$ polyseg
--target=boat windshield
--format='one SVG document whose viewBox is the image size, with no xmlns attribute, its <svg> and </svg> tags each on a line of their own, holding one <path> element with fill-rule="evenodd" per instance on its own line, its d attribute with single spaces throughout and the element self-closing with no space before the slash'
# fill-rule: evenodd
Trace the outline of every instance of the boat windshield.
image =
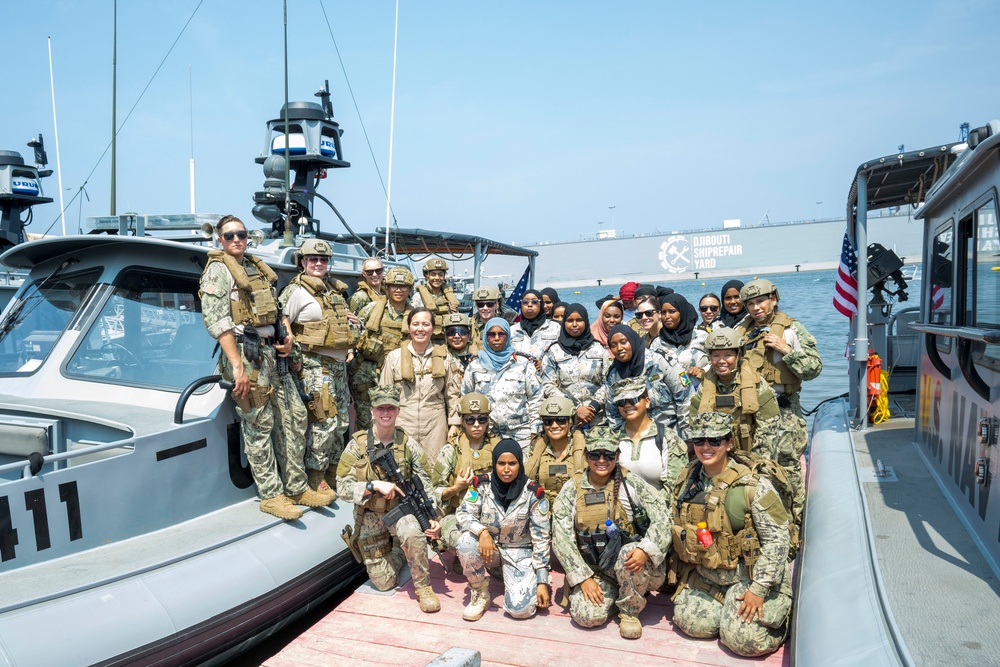
<svg viewBox="0 0 1000 667">
<path fill-rule="evenodd" d="M 196 379 L 213 373 L 216 363 L 213 354 L 215 342 L 202 324 L 197 276 L 155 272 L 142 268 L 133 268 L 122 272 L 117 279 L 113 290 L 66 366 L 66 375 L 95 381 L 182 389 Z"/>
<path fill-rule="evenodd" d="M 95 287 L 100 271 L 95 270 L 68 276 L 54 275 L 28 285 L 21 294 L 10 306 L 0 322 L 0 374 L 9 375 L 30 374 L 42 365 L 58 340 Z"/>
</svg>

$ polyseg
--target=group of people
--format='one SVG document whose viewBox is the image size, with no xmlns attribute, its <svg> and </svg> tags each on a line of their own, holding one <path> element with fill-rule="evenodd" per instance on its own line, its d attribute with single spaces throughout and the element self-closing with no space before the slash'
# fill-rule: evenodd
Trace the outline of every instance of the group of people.
<svg viewBox="0 0 1000 667">
<path fill-rule="evenodd" d="M 662 589 L 674 595 L 674 625 L 693 637 L 717 637 L 739 655 L 763 655 L 776 649 L 784 639 L 791 600 L 789 561 L 795 555 L 805 493 L 800 464 L 807 440 L 798 391 L 823 368 L 814 340 L 801 323 L 780 311 L 778 289 L 768 280 L 732 281 L 694 305 L 669 288 L 629 283 L 599 303 L 595 322 L 582 304 L 562 302 L 552 288 L 523 292 L 519 312 L 505 311 L 498 288 L 476 288 L 472 316 L 460 312 L 443 260 L 432 258 L 423 265 L 424 283 L 416 287 L 410 270 L 366 259 L 355 293 L 326 273 L 331 247 L 320 239 L 305 240 L 296 256 L 300 272 L 278 296 L 272 269 L 246 253 L 246 228 L 229 215 L 216 225 L 220 250 L 210 253 L 201 286 L 204 323 L 220 344 L 222 375 L 231 380 L 245 447 L 265 512 L 290 521 L 302 515 L 297 506 L 321 506 L 339 497 L 355 505 L 354 526 L 345 536 L 380 591 L 395 587 L 402 566 L 408 563 L 421 610 L 429 613 L 441 609 L 428 574 L 428 543 L 453 555 L 455 570 L 467 576 L 472 597 L 462 616 L 474 622 L 491 607 L 490 577 L 502 577 L 506 613 L 524 619 L 554 603 L 549 574 L 554 566 L 565 572 L 564 600 L 574 621 L 585 628 L 602 625 L 617 606 L 622 637 L 641 637 L 639 617 L 649 592 Z M 348 438 L 350 403 L 354 402 L 355 432 Z M 411 502 L 426 491 L 426 504 Z"/>
</svg>

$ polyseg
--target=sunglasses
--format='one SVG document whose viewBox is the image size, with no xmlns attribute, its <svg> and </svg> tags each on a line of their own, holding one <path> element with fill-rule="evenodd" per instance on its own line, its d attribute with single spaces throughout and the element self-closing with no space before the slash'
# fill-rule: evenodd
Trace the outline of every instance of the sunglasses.
<svg viewBox="0 0 1000 667">
<path fill-rule="evenodd" d="M 490 301 L 485 301 L 483 302 L 476 302 L 476 307 L 481 309 L 482 308 L 496 307 L 496 302 Z"/>
<path fill-rule="evenodd" d="M 541 420 L 543 426 L 550 426 L 554 425 L 565 426 L 569 421 L 569 417 L 563 416 L 556 417 L 543 417 Z"/>
<path fill-rule="evenodd" d="M 468 416 L 464 417 L 464 424 L 471 426 L 478 424 L 484 424 L 488 423 L 489 417 L 485 415 L 479 415 L 477 416 Z"/>
<path fill-rule="evenodd" d="M 620 408 L 627 406 L 636 405 L 640 401 L 642 397 L 634 397 L 632 398 L 627 398 L 615 401 L 615 405 Z"/>
<path fill-rule="evenodd" d="M 686 441 L 692 446 L 697 446 L 701 444 L 706 444 L 713 448 L 718 448 L 723 444 L 724 438 L 716 437 L 712 438 L 699 438 Z"/>
<path fill-rule="evenodd" d="M 328 263 L 329 258 L 325 256 L 307 256 L 304 260 L 308 263 Z"/>
<path fill-rule="evenodd" d="M 716 305 L 716 306 L 707 305 L 705 306 L 700 306 L 699 309 L 702 312 L 717 311 L 721 308 L 720 307 Z"/>
<path fill-rule="evenodd" d="M 639 319 L 653 318 L 658 311 L 656 310 L 647 310 L 643 311 L 636 311 L 636 318 Z"/>
<path fill-rule="evenodd" d="M 446 336 L 464 336 L 469 335 L 469 329 L 466 327 L 457 326 L 455 327 L 451 327 L 446 329 Z"/>
<path fill-rule="evenodd" d="M 537 305 L 541 302 L 537 299 L 528 299 L 526 300 L 521 300 L 520 303 L 522 305 Z"/>
<path fill-rule="evenodd" d="M 587 459 L 595 462 L 603 459 L 612 463 L 615 460 L 616 454 L 605 450 L 600 450 L 598 451 L 586 451 Z"/>
<path fill-rule="evenodd" d="M 361 272 L 365 275 L 371 277 L 371 276 L 382 275 L 384 271 L 384 268 L 377 268 L 379 269 L 364 270 Z"/>
<path fill-rule="evenodd" d="M 248 232 L 244 230 L 243 231 L 231 232 L 226 232 L 222 235 L 225 241 L 233 241 L 235 237 L 241 240 L 246 240 L 248 237 Z"/>
<path fill-rule="evenodd" d="M 487 338 L 506 338 L 507 336 L 506 332 L 491 332 L 486 333 Z"/>
</svg>

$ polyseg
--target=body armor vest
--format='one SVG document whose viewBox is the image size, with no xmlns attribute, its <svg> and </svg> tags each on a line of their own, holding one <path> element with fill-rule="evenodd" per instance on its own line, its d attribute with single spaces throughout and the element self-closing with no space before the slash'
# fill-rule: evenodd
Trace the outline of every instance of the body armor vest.
<svg viewBox="0 0 1000 667">
<path fill-rule="evenodd" d="M 361 450 L 366 452 L 365 456 L 359 458 L 355 465 L 357 478 L 359 482 L 379 481 L 384 479 L 381 470 L 372 464 L 367 453 L 369 442 L 374 443 L 374 432 L 370 429 L 356 432 L 352 436 L 354 441 Z M 401 428 L 396 427 L 392 447 L 393 455 L 403 477 L 408 479 L 412 477 L 413 472 L 405 456 L 405 450 L 408 438 Z M 377 493 L 372 493 L 361 506 L 366 509 L 381 513 L 387 512 L 400 503 L 398 498 L 388 500 Z"/>
<path fill-rule="evenodd" d="M 574 474 L 576 497 L 575 503 L 576 507 L 575 528 L 579 550 L 585 561 L 596 571 L 600 570 L 598 563 L 608 544 L 606 520 L 611 519 L 622 534 L 622 543 L 632 542 L 637 532 L 627 515 L 618 495 L 620 488 L 613 475 L 601 491 L 585 490 L 582 485 L 583 470 Z M 624 484 L 624 479 L 628 471 L 619 465 L 622 477 L 620 484 Z"/>
<path fill-rule="evenodd" d="M 492 452 L 495 445 L 499 442 L 499 438 L 492 434 L 487 434 L 482 445 L 479 450 L 472 450 L 466 433 L 460 433 L 452 442 L 457 454 L 456 467 L 450 472 L 447 482 L 447 486 L 453 485 L 456 479 L 457 471 L 471 469 L 473 476 L 492 473 Z M 462 502 L 464 494 L 457 494 L 447 500 L 449 514 L 453 512 Z"/>
<path fill-rule="evenodd" d="M 264 261 L 252 255 L 244 255 L 244 262 L 240 263 L 233 257 L 220 250 L 213 250 L 208 253 L 205 269 L 215 262 L 223 262 L 237 285 L 237 301 L 231 303 L 231 316 L 237 324 L 258 327 L 275 324 L 277 317 L 277 304 L 274 286 L 277 281 L 277 275 Z"/>
<path fill-rule="evenodd" d="M 554 505 L 555 499 L 564 484 L 578 472 L 587 468 L 584 458 L 585 437 L 581 431 L 574 431 L 567 447 L 566 456 L 562 461 L 558 461 L 548 453 L 547 441 L 544 435 L 534 437 L 530 455 L 525 465 L 525 472 L 526 476 L 544 488 L 550 503 L 550 508 Z"/>
<path fill-rule="evenodd" d="M 765 346 L 762 333 L 752 338 L 748 334 L 754 330 L 753 319 L 749 316 L 735 328 L 739 333 L 747 338 L 747 342 L 744 347 L 746 363 L 757 372 L 771 385 L 782 385 L 784 393 L 789 396 L 797 394 L 801 390 L 802 382 L 801 378 L 794 374 L 783 361 L 773 362 L 774 353 Z M 784 329 L 789 328 L 794 320 L 781 311 L 775 311 L 769 327 L 769 332 L 783 338 Z"/>
<path fill-rule="evenodd" d="M 381 291 L 377 291 L 366 282 L 364 280 L 360 280 L 357 285 L 356 292 L 361 292 L 367 295 L 369 303 L 376 300 L 382 296 L 384 296 Z"/>
<path fill-rule="evenodd" d="M 301 273 L 291 282 L 307 290 L 321 306 L 323 317 L 320 322 L 303 322 L 292 323 L 292 330 L 297 341 L 307 349 L 318 348 L 330 348 L 338 350 L 350 349 L 357 342 L 357 337 L 353 332 L 347 317 L 348 307 L 339 290 L 343 284 L 338 281 L 333 286 L 321 279 Z"/>
<path fill-rule="evenodd" d="M 699 491 L 694 497 L 679 503 L 671 530 L 673 547 L 681 561 L 711 569 L 734 570 L 742 557 L 752 577 L 752 564 L 759 554 L 760 544 L 754 529 L 749 509 L 756 491 L 757 478 L 748 467 L 738 463 L 733 463 L 713 479 L 712 489 Z M 697 538 L 698 522 L 705 522 L 714 542 L 706 549 Z M 692 474 L 700 474 L 700 462 L 688 466 L 681 475 L 691 484 Z M 749 480 L 733 486 L 737 481 L 749 476 Z M 686 495 L 682 492 L 679 497 L 683 499 Z M 729 493 L 734 487 L 736 492 Z"/>
<path fill-rule="evenodd" d="M 742 451 L 751 451 L 756 428 L 755 416 L 759 409 L 759 403 L 756 385 L 760 377 L 753 369 L 744 366 L 738 373 L 735 392 L 728 394 L 718 394 L 719 378 L 713 369 L 707 370 L 702 387 L 702 396 L 698 412 L 722 412 L 732 416 L 733 423 L 732 430 L 735 446 Z"/>
<path fill-rule="evenodd" d="M 381 296 L 375 302 L 376 304 L 365 322 L 365 333 L 357 344 L 358 351 L 366 358 L 378 364 L 382 363 L 389 352 L 400 347 L 401 343 L 408 338 L 408 330 L 404 328 L 406 317 L 409 312 L 409 307 L 405 310 L 402 316 L 398 321 L 386 316 L 386 309 L 389 307 L 387 297 Z"/>
<path fill-rule="evenodd" d="M 451 287 L 447 285 L 444 286 L 441 294 L 433 294 L 427 285 L 418 285 L 417 290 L 420 295 L 424 305 L 433 315 L 433 336 L 441 338 L 445 335 L 443 325 L 444 317 L 452 312 L 450 306 L 453 304 L 457 307 L 459 303 Z"/>
<path fill-rule="evenodd" d="M 431 353 L 431 366 L 429 370 L 414 371 L 413 356 L 408 345 L 400 345 L 400 373 L 403 380 L 407 382 L 414 382 L 416 375 L 425 375 L 429 373 L 433 379 L 437 379 L 444 378 L 446 374 L 445 367 L 445 359 L 448 353 L 445 347 L 440 345 L 433 345 Z"/>
</svg>

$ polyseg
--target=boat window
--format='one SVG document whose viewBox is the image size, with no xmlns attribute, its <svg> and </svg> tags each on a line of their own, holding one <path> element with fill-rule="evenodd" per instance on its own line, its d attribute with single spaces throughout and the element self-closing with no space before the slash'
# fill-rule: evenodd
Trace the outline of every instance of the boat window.
<svg viewBox="0 0 1000 667">
<path fill-rule="evenodd" d="M 975 210 L 971 233 L 966 245 L 967 261 L 964 292 L 966 324 L 979 328 L 1000 328 L 1000 234 L 998 228 L 995 202 L 992 200 Z M 981 355 L 1000 362 L 1000 345 L 985 345 Z"/>
<path fill-rule="evenodd" d="M 929 322 L 937 324 L 952 325 L 952 286 L 953 250 L 952 246 L 953 236 L 952 221 L 950 220 L 934 237 L 930 260 L 930 281 L 928 297 L 930 301 L 928 311 L 930 315 Z M 937 337 L 937 345 L 942 352 L 949 352 L 951 346 L 950 339 L 943 337 Z"/>
<path fill-rule="evenodd" d="M 213 354 L 215 342 L 202 324 L 197 279 L 192 276 L 155 273 L 139 268 L 127 270 L 120 275 L 111 294 L 67 365 L 66 372 L 71 376 L 125 384 L 182 389 L 199 377 L 212 374 L 216 364 Z"/>
<path fill-rule="evenodd" d="M 42 365 L 58 340 L 93 290 L 100 273 L 99 269 L 88 272 L 65 276 L 56 275 L 31 283 L 12 301 L 0 322 L 0 374 L 9 375 L 30 374 Z"/>
</svg>

